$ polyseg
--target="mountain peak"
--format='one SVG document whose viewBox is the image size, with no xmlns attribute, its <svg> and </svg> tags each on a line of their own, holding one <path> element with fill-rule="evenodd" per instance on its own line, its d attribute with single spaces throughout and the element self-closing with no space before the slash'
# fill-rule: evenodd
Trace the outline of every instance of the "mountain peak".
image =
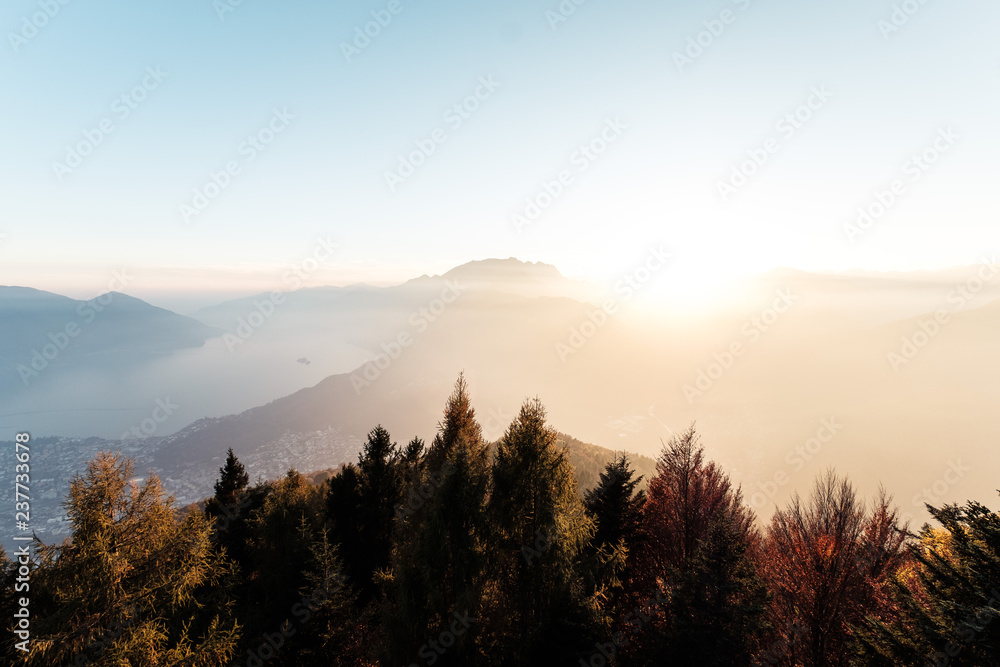
<svg viewBox="0 0 1000 667">
<path fill-rule="evenodd" d="M 476 279 L 528 279 L 541 280 L 562 279 L 562 275 L 555 266 L 541 262 L 525 262 L 514 257 L 510 257 L 506 259 L 492 258 L 471 261 L 456 267 L 445 273 L 443 277 L 462 277 Z"/>
</svg>

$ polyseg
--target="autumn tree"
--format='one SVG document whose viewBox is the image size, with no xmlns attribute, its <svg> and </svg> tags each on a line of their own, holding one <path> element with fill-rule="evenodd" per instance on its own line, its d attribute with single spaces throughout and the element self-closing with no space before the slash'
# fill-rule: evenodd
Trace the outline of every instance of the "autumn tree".
<svg viewBox="0 0 1000 667">
<path fill-rule="evenodd" d="M 880 491 L 869 510 L 848 481 L 829 471 L 817 479 L 808 502 L 803 502 L 797 494 L 785 509 L 777 511 L 767 531 L 764 564 L 764 571 L 774 597 L 771 609 L 775 633 L 770 645 L 781 650 L 772 650 L 768 660 L 774 664 L 819 667 L 850 664 L 857 645 L 851 626 L 861 623 L 866 615 L 876 617 L 892 612 L 888 607 L 890 581 L 904 558 L 905 531 L 898 529 L 898 515 L 887 495 Z"/>
<path fill-rule="evenodd" d="M 62 545 L 39 545 L 41 566 L 31 588 L 40 589 L 41 599 L 51 602 L 45 613 L 35 608 L 35 638 L 28 661 L 37 665 L 73 664 L 81 658 L 97 665 L 128 664 L 156 666 L 229 664 L 241 631 L 233 618 L 230 595 L 233 571 L 230 564 L 212 545 L 210 523 L 201 512 L 190 512 L 176 520 L 173 499 L 165 494 L 158 478 L 152 475 L 143 480 L 135 480 L 133 460 L 103 452 L 87 464 L 86 473 L 73 477 L 65 507 L 73 534 Z"/>
<path fill-rule="evenodd" d="M 637 577 L 646 587 L 645 596 L 657 599 L 655 614 L 642 639 L 644 645 L 630 652 L 637 664 L 657 664 L 662 658 L 681 664 L 740 665 L 749 664 L 765 624 L 766 590 L 754 564 L 760 540 L 752 511 L 744 504 L 741 491 L 733 486 L 728 476 L 713 462 L 706 462 L 699 438 L 693 427 L 671 439 L 657 460 L 657 474 L 650 480 L 644 512 L 644 528 L 647 538 Z"/>
</svg>

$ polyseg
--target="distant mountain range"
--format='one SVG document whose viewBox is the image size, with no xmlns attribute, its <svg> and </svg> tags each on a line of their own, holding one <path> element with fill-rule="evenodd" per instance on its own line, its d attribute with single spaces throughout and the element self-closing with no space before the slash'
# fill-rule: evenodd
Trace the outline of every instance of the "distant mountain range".
<svg viewBox="0 0 1000 667">
<path fill-rule="evenodd" d="M 898 493 L 905 511 L 920 516 L 925 501 L 992 496 L 1000 463 L 1000 423 L 990 418 L 1000 397 L 1000 301 L 1000 278 L 982 278 L 980 267 L 896 275 L 811 274 L 783 269 L 746 281 L 710 309 L 652 312 L 619 293 L 566 279 L 553 266 L 507 259 L 470 262 L 439 276 L 423 276 L 392 287 L 357 286 L 305 288 L 285 295 L 264 294 L 220 303 L 186 318 L 123 295 L 109 294 L 110 303 L 88 323 L 81 314 L 94 305 L 27 288 L 0 288 L 0 378 L 4 378 L 0 438 L 20 429 L 43 435 L 118 437 L 125 430 L 148 422 L 158 400 L 168 398 L 180 408 L 147 439 L 126 443 L 148 453 L 150 464 L 184 479 L 214 472 L 215 459 L 231 446 L 242 457 L 271 461 L 275 468 L 301 460 L 321 469 L 324 449 L 351 460 L 368 430 L 381 422 L 399 442 L 432 435 L 453 381 L 464 370 L 486 436 L 497 439 L 525 397 L 540 396 L 554 425 L 590 443 L 652 456 L 672 434 L 696 422 L 709 451 L 763 508 L 808 487 L 814 474 L 832 465 L 870 489 L 880 482 Z M 73 321 L 82 331 L 26 389 L 16 371 Z M 957 458 L 975 465 L 944 494 L 923 498 Z M 824 419 L 841 425 L 830 441 L 815 440 Z M 616 308 L 610 316 L 598 306 L 610 298 Z"/>
</svg>

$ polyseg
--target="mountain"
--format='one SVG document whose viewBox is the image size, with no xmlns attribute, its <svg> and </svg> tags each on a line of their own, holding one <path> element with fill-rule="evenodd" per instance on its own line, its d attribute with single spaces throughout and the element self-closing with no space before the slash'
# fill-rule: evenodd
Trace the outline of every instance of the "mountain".
<svg viewBox="0 0 1000 667">
<path fill-rule="evenodd" d="M 31 288 L 0 286 L 0 387 L 0 391 L 32 384 L 48 367 L 81 364 L 116 364 L 136 356 L 164 354 L 180 349 L 199 346 L 222 332 L 191 318 L 179 315 L 118 292 L 108 292 L 86 302 Z"/>
<path fill-rule="evenodd" d="M 464 371 L 486 437 L 496 439 L 526 397 L 540 397 L 553 423 L 584 441 L 654 457 L 664 441 L 696 421 L 709 455 L 730 473 L 760 513 L 806 489 L 816 474 L 833 465 L 869 492 L 881 483 L 899 494 L 905 515 L 923 516 L 924 503 L 990 496 L 997 485 L 991 473 L 999 464 L 1000 423 L 986 418 L 1000 398 L 1000 360 L 995 341 L 1000 325 L 999 278 L 977 283 L 976 267 L 921 275 L 771 273 L 739 284 L 725 302 L 692 314 L 644 307 L 657 304 L 652 287 L 632 298 L 611 289 L 614 314 L 565 294 L 566 281 L 551 266 L 492 259 L 463 265 L 441 276 L 424 276 L 390 288 L 363 285 L 301 289 L 274 302 L 269 294 L 227 302 L 198 313 L 205 324 L 225 331 L 200 348 L 161 355 L 156 363 L 135 364 L 119 374 L 104 368 L 78 380 L 68 372 L 50 373 L 48 392 L 21 392 L 8 400 L 2 426 L 49 434 L 113 437 L 148 420 L 159 398 L 168 398 L 182 407 L 148 439 L 157 443 L 151 458 L 160 469 L 180 470 L 177 481 L 215 473 L 213 460 L 231 445 L 240 457 L 275 457 L 274 468 L 323 469 L 324 447 L 353 455 L 369 430 L 382 423 L 399 442 L 433 433 L 456 375 Z M 949 322 L 924 342 L 920 324 L 944 308 Z M 915 337 L 919 345 L 904 365 L 893 366 L 890 359 Z M 967 468 L 958 479 L 950 471 L 954 465 Z"/>
</svg>

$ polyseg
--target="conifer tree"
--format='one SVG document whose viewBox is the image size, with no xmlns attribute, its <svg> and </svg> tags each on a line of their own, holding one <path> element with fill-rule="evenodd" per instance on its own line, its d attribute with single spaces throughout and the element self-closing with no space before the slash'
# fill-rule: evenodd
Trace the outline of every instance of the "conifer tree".
<svg viewBox="0 0 1000 667">
<path fill-rule="evenodd" d="M 205 513 L 214 520 L 215 538 L 217 544 L 224 549 L 230 559 L 243 569 L 247 566 L 247 552 L 246 543 L 249 536 L 247 521 L 252 512 L 261 506 L 265 495 L 262 488 L 248 489 L 249 477 L 243 465 L 229 447 L 225 465 L 219 469 L 219 476 L 214 485 L 215 495 L 205 502 Z"/>
<path fill-rule="evenodd" d="M 887 619 L 869 615 L 861 632 L 864 647 L 863 660 L 870 664 L 920 664 L 987 667 L 1000 667 L 1000 516 L 979 503 L 970 501 L 963 507 L 952 505 L 941 508 L 927 507 L 942 528 L 923 527 L 917 543 L 910 546 L 911 565 L 899 570 L 894 580 L 895 599 L 899 605 L 899 614 Z"/>
<path fill-rule="evenodd" d="M 645 490 L 636 490 L 643 478 L 636 477 L 626 456 L 622 454 L 614 457 L 600 474 L 598 485 L 585 494 L 584 504 L 595 525 L 595 533 L 586 550 L 588 563 L 589 588 L 602 602 L 601 607 L 605 614 L 602 624 L 606 631 L 610 629 L 616 617 L 621 615 L 627 593 L 636 593 L 636 585 L 631 576 L 635 565 L 637 555 L 644 547 L 643 509 L 646 501 Z"/>
<path fill-rule="evenodd" d="M 224 466 L 219 469 L 220 476 L 214 485 L 215 494 L 214 498 L 216 502 L 223 506 L 233 506 L 237 504 L 239 496 L 249 484 L 249 477 L 243 465 L 234 454 L 233 449 L 229 448 Z"/>
<path fill-rule="evenodd" d="M 565 454 L 556 444 L 557 434 L 546 422 L 546 411 L 538 398 L 524 401 L 519 413 L 498 442 L 492 470 L 493 490 L 488 509 L 496 534 L 495 542 L 502 633 L 510 640 L 503 647 L 502 664 L 551 664 L 583 652 L 591 645 L 588 633 L 590 620 L 580 570 L 580 562 L 584 548 L 593 535 L 593 522 L 587 515 L 578 491 L 573 471 Z"/>
<path fill-rule="evenodd" d="M 352 581 L 359 593 L 359 602 L 363 606 L 373 601 L 377 594 L 376 573 L 389 567 L 392 544 L 393 518 L 402 500 L 405 470 L 397 445 L 391 441 L 390 434 L 380 425 L 370 431 L 356 466 L 347 466 L 331 479 L 327 494 L 328 515 L 332 523 L 333 534 Z"/>
<path fill-rule="evenodd" d="M 460 376 L 446 405 L 443 419 L 424 461 L 424 468 L 418 488 L 422 504 L 415 511 L 398 513 L 392 572 L 386 583 L 390 588 L 392 601 L 385 614 L 388 659 L 393 663 L 409 663 L 431 657 L 439 665 L 473 664 L 479 627 L 475 627 L 479 613 L 486 581 L 486 551 L 489 528 L 485 509 L 489 480 L 489 452 L 471 404 L 464 376 Z M 456 618 L 462 620 L 462 633 L 454 636 L 455 644 L 443 652 L 437 652 L 427 644 L 449 628 Z"/>
<path fill-rule="evenodd" d="M 36 635 L 28 661 L 38 665 L 74 664 L 80 657 L 96 665 L 129 664 L 163 666 L 180 664 L 205 666 L 225 664 L 233 657 L 240 630 L 231 613 L 232 567 L 212 546 L 209 521 L 199 512 L 190 512 L 177 522 L 172 498 L 166 496 L 156 475 L 140 483 L 134 479 L 133 460 L 103 452 L 88 463 L 86 472 L 73 478 L 65 506 L 73 535 L 64 544 L 39 546 L 42 565 L 32 586 L 42 590 L 43 598 L 51 601 L 51 609 L 34 617 Z"/>
</svg>

